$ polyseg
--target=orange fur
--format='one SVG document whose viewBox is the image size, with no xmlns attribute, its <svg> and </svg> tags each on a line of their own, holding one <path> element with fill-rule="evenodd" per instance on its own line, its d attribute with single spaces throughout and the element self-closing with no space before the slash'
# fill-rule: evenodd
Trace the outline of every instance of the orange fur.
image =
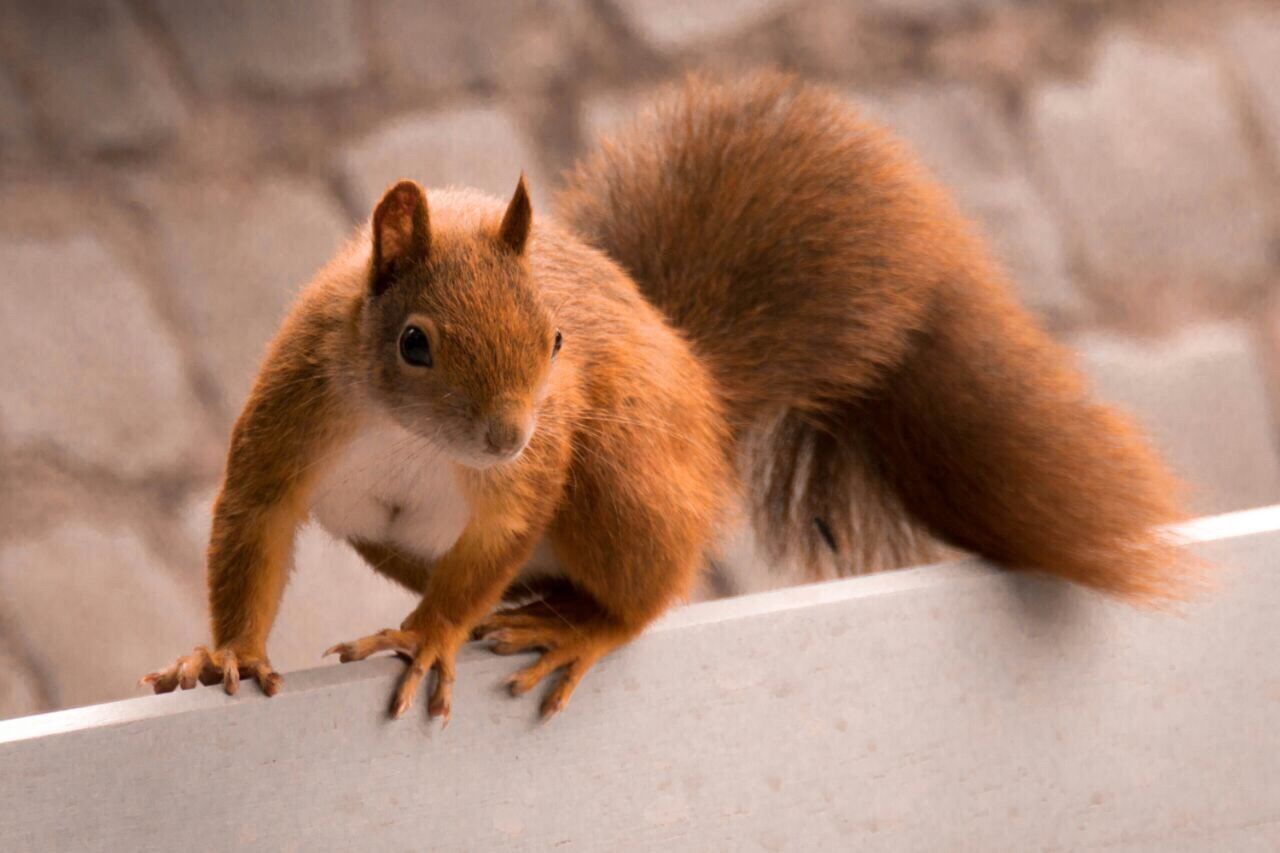
<svg viewBox="0 0 1280 853">
<path fill-rule="evenodd" d="M 552 657 L 566 672 L 544 708 L 558 711 L 589 664 L 639 630 L 689 589 L 715 535 L 725 502 L 736 491 L 715 389 L 704 367 L 614 264 L 550 222 L 535 223 L 522 179 L 507 209 L 476 193 L 447 192 L 425 199 L 416 185 L 401 183 L 389 190 L 364 233 L 307 288 L 274 342 L 233 436 L 209 554 L 209 585 L 215 652 L 190 655 L 147 679 L 161 690 L 181 683 L 168 675 L 198 665 L 208 681 L 221 675 L 217 656 L 233 651 L 241 661 L 266 661 L 265 641 L 283 586 L 288 547 L 330 459 L 370 410 L 378 410 L 445 449 L 470 518 L 455 544 L 440 556 L 410 552 L 399 543 L 352 538 L 352 544 L 376 569 L 423 595 L 422 604 L 399 628 L 333 647 L 344 661 L 396 649 L 414 658 L 392 707 L 402 714 L 428 669 L 438 674 L 428 707 L 433 715 L 448 716 L 453 653 L 505 594 L 527 588 L 517 573 L 539 539 L 545 536 L 592 615 Z M 485 453 L 494 425 L 536 422 L 523 452 L 495 464 Z M 396 342 L 407 322 L 426 330 L 435 357 L 431 368 L 415 369 L 396 357 Z M 563 350 L 553 357 L 555 330 L 563 332 Z"/>
<path fill-rule="evenodd" d="M 506 207 L 478 194 L 448 190 L 428 197 L 411 181 L 390 188 L 364 232 L 307 288 L 273 344 L 233 436 L 208 556 L 214 644 L 147 678 L 159 690 L 219 679 L 233 691 L 240 672 L 275 686 L 264 644 L 280 598 L 293 533 L 338 454 L 377 415 L 450 461 L 424 470 L 455 486 L 468 514 L 450 548 L 434 554 L 395 526 L 404 507 L 374 508 L 372 518 L 386 534 L 345 534 L 371 565 L 424 597 L 402 626 L 333 647 L 345 662 L 392 649 L 412 659 L 393 702 L 401 714 L 430 670 L 437 672 L 429 713 L 447 717 L 455 651 L 470 633 L 493 638 L 501 652 L 542 649 L 542 659 L 513 677 L 512 690 L 523 693 L 556 669 L 564 672 L 543 703 L 545 714 L 560 710 L 587 669 L 686 594 L 714 544 L 727 508 L 745 493 L 776 552 L 797 544 L 812 558 L 822 537 L 864 561 L 905 554 L 929 536 L 1017 567 L 1035 567 L 1105 591 L 1142 598 L 1175 593 L 1177 557 L 1156 528 L 1179 517 L 1171 477 L 1124 418 L 1089 401 L 1069 361 L 1009 298 L 1003 280 L 945 195 L 887 133 L 864 121 L 833 94 L 765 73 L 730 85 L 693 78 L 638 125 L 577 167 L 559 203 L 567 229 L 533 213 L 523 179 Z M 564 577 L 523 580 L 520 567 L 544 537 L 561 561 Z M 533 600 L 489 616 L 501 598 Z M 411 331 L 417 356 L 404 354 Z"/>
<path fill-rule="evenodd" d="M 798 543 L 811 559 L 821 544 L 811 520 L 821 517 L 844 553 L 910 550 L 920 532 L 1015 567 L 1034 568 L 1112 593 L 1143 599 L 1179 594 L 1182 561 L 1157 526 L 1180 519 L 1177 484 L 1127 418 L 1090 401 L 1067 354 L 1056 347 L 1010 297 L 1003 277 L 948 198 L 886 131 L 864 120 L 838 96 L 781 74 L 764 73 L 728 85 L 694 77 L 661 100 L 657 108 L 576 168 L 560 201 L 561 217 L 630 272 L 646 296 L 686 333 L 719 382 L 761 529 L 777 554 Z"/>
</svg>

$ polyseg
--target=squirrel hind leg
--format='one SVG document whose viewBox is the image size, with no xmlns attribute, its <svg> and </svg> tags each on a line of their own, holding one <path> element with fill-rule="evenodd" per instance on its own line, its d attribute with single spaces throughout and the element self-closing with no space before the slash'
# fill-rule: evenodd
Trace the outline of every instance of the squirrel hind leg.
<svg viewBox="0 0 1280 853">
<path fill-rule="evenodd" d="M 490 641 L 490 649 L 501 656 L 537 651 L 539 660 L 512 674 L 506 683 L 514 696 L 524 695 L 556 672 L 560 674 L 543 696 L 540 713 L 544 720 L 565 709 L 573 692 L 588 670 L 602 657 L 631 639 L 635 632 L 613 618 L 586 594 L 569 587 L 560 587 L 541 598 L 518 606 L 500 609 L 478 625 L 472 635 L 474 639 Z"/>
</svg>

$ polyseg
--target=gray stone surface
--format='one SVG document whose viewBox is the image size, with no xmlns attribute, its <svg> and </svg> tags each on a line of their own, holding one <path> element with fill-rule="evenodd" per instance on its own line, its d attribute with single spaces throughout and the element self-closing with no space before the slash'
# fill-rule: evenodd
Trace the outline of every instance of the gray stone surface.
<svg viewBox="0 0 1280 853">
<path fill-rule="evenodd" d="M 283 178 L 266 178 L 253 183 L 236 182 L 156 185 L 143 189 L 158 233 L 168 280 L 193 339 L 192 348 L 214 376 L 229 414 L 237 413 L 255 375 L 267 342 L 277 329 L 296 293 L 337 250 L 350 229 L 336 202 L 318 184 Z"/>
<path fill-rule="evenodd" d="M 909 88 L 866 99 L 856 99 L 869 113 L 903 136 L 925 163 L 955 195 L 963 210 L 974 217 L 1008 272 L 1017 293 L 1034 311 L 1057 320 L 1076 320 L 1084 309 L 1084 300 L 1068 276 L 1062 235 L 1041 194 L 1029 179 L 1024 158 L 992 97 L 972 87 L 953 85 Z"/>
<path fill-rule="evenodd" d="M 678 52 L 708 41 L 730 37 L 783 12 L 796 0 L 701 0 L 695 4 L 683 0 L 612 0 L 631 29 L 652 46 L 663 52 Z"/>
<path fill-rule="evenodd" d="M 281 671 L 311 668 L 322 664 L 321 653 L 333 644 L 399 625 L 420 599 L 372 570 L 347 543 L 336 541 L 314 523 L 301 529 L 295 542 L 294 567 L 267 650 L 275 667 Z M 203 573 L 204 550 L 207 545 L 213 495 L 205 495 L 193 501 L 184 512 L 184 527 L 191 542 L 191 560 Z"/>
<path fill-rule="evenodd" d="M 0 616 L 15 626 L 54 681 L 55 699 L 62 708 L 140 695 L 137 679 L 147 672 L 167 663 L 200 640 L 207 629 L 205 619 L 191 592 L 181 587 L 138 537 L 124 529 L 101 529 L 78 523 L 66 523 L 33 541 L 14 542 L 0 550 Z"/>
<path fill-rule="evenodd" d="M 1207 57 L 1191 52 L 1174 52 L 1159 45 L 1114 35 L 1104 43 L 1090 78 L 1080 83 L 1043 86 L 1031 99 L 1031 129 L 1045 176 L 1081 235 L 1088 263 L 1104 281 L 1115 284 L 1156 282 L 1166 287 L 1209 279 L 1226 287 L 1256 278 L 1268 266 L 1268 228 L 1258 175 L 1245 147 L 1243 131 L 1222 72 Z"/>
<path fill-rule="evenodd" d="M 1189 485 L 1192 510 L 1202 513 L 1218 512 L 1280 502 L 1280 450 L 1270 426 L 1264 374 L 1246 329 L 1230 325 L 1204 325 L 1190 328 L 1176 336 L 1145 345 L 1100 334 L 1085 335 L 1075 342 L 1095 391 L 1101 398 L 1119 403 L 1138 418 L 1173 467 Z"/>
<path fill-rule="evenodd" d="M 391 0 L 371 6 L 372 20 L 390 74 L 399 82 L 434 91 L 455 87 L 498 84 L 511 89 L 534 89 L 565 73 L 574 58 L 573 40 L 589 14 L 582 0 L 473 0 L 465 5 L 448 0 Z"/>
<path fill-rule="evenodd" d="M 1021 0 L 860 0 L 859 7 L 865 14 L 918 19 L 931 19 L 935 21 L 941 17 L 960 17 L 989 11 L 1002 7 L 1014 6 Z"/>
<path fill-rule="evenodd" d="M 609 92 L 586 99 L 581 106 L 580 114 L 581 132 L 584 143 L 588 146 L 593 146 L 602 135 L 624 128 L 629 120 L 634 117 L 647 101 L 644 92 Z"/>
<path fill-rule="evenodd" d="M 86 4 L 72 0 L 18 0 L 0 5 L 0 43 L 17 59 L 30 83 L 33 98 L 55 139 L 76 148 L 113 150 L 141 148 L 169 138 L 184 118 L 184 109 L 166 73 L 156 48 L 143 34 L 124 3 L 117 0 Z"/>
<path fill-rule="evenodd" d="M 352 86 L 364 76 L 367 65 L 360 37 L 360 22 L 354 4 L 348 0 L 203 0 L 197 4 L 180 0 L 157 0 L 156 9 L 176 40 L 194 77 L 206 90 L 241 85 L 294 95 Z"/>
<path fill-rule="evenodd" d="M 825 1 L 803 3 L 786 15 L 783 22 L 787 37 L 792 40 L 805 68 L 822 69 L 828 74 L 840 75 L 856 69 L 869 59 L 860 44 L 860 33 L 866 20 L 859 4 Z"/>
<path fill-rule="evenodd" d="M 21 149 L 28 138 L 31 130 L 28 111 L 11 75 L 0 67 L 0 156 L 10 155 Z"/>
<path fill-rule="evenodd" d="M 1270 146 L 1274 162 L 1280 165 L 1280 11 L 1254 9 L 1234 15 L 1224 27 L 1224 41 L 1248 89 L 1252 107 Z"/>
<path fill-rule="evenodd" d="M 0 639 L 0 719 L 27 715 L 50 709 L 44 708 L 33 676 L 17 652 Z M 4 605 L 0 605 L 1 612 Z"/>
<path fill-rule="evenodd" d="M 340 169 L 350 197 L 361 211 L 371 211 L 383 192 L 399 178 L 412 178 L 429 187 L 460 186 L 475 188 L 505 199 L 511 196 L 522 169 L 526 174 L 536 210 L 543 209 L 549 188 L 540 172 L 536 154 L 520 128 L 507 113 L 493 106 L 405 116 L 392 120 L 352 146 L 341 158 Z"/>
<path fill-rule="evenodd" d="M 5 381 L 0 383 L 0 431 L 19 446 L 50 442 L 73 458 L 133 477 L 182 464 L 206 436 L 200 407 L 187 385 L 181 354 L 137 280 L 94 238 L 83 235 L 60 240 L 32 241 L 16 237 L 0 242 L 0 267 L 7 277 L 5 310 L 0 313 L 0 363 L 6 364 Z"/>
</svg>

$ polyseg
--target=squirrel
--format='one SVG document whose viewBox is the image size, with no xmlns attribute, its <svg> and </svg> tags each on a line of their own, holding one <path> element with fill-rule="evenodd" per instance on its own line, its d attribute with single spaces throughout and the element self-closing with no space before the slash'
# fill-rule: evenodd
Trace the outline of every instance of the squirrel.
<svg viewBox="0 0 1280 853">
<path fill-rule="evenodd" d="M 401 716 L 433 670 L 427 713 L 448 720 L 456 651 L 470 638 L 488 639 L 497 653 L 541 652 L 507 682 L 517 696 L 558 672 L 540 706 L 545 717 L 562 709 L 587 670 L 688 594 L 739 510 L 774 556 L 799 549 L 810 566 L 824 547 L 869 554 L 923 537 L 984 556 L 1009 569 L 1033 569 L 1140 603 L 1179 598 L 1187 587 L 1187 564 L 1161 528 L 1182 518 L 1176 481 L 1128 418 L 1092 401 L 1071 360 L 1012 298 L 1002 273 L 949 197 L 898 141 L 835 93 L 778 72 L 760 72 L 731 81 L 692 75 L 569 172 L 553 218 L 535 217 L 523 175 L 507 205 L 479 193 L 400 182 L 385 192 L 368 225 L 306 287 L 272 344 L 233 432 L 207 556 L 213 643 L 142 679 L 158 692 L 220 682 L 233 694 L 244 675 L 273 695 L 282 683 L 266 655 L 266 641 L 284 589 L 295 529 L 310 516 L 356 549 L 374 569 L 423 596 L 402 626 L 331 647 L 344 663 L 389 650 L 410 660 L 392 699 L 392 715 Z M 529 560 L 549 547 L 552 561 Z"/>
</svg>

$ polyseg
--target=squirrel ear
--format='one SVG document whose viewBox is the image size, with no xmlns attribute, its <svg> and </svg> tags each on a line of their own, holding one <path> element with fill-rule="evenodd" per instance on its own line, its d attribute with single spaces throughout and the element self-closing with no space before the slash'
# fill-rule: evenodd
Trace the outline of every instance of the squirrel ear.
<svg viewBox="0 0 1280 853">
<path fill-rule="evenodd" d="M 532 208 L 524 174 L 521 173 L 515 192 L 504 215 L 499 231 L 499 239 L 517 254 L 523 254 L 530 233 L 532 222 Z"/>
<path fill-rule="evenodd" d="M 416 182 L 406 180 L 398 183 L 386 192 L 374 211 L 372 224 L 373 234 L 372 263 L 374 295 L 380 295 L 389 285 L 391 272 L 407 264 L 424 261 L 430 249 L 429 220 L 425 192 Z"/>
</svg>

